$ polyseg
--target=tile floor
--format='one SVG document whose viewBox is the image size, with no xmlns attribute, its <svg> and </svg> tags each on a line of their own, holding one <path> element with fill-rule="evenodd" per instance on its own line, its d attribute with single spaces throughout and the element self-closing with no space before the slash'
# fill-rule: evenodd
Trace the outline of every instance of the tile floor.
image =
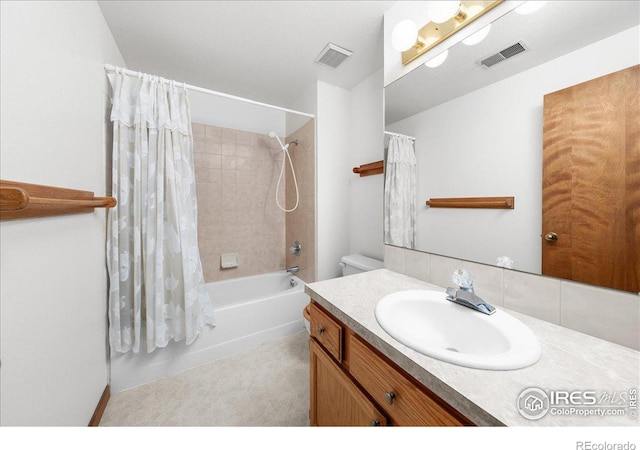
<svg viewBox="0 0 640 450">
<path fill-rule="evenodd" d="M 267 343 L 253 349 L 212 362 L 142 386 L 112 395 L 99 426 L 309 426 L 309 368 L 308 335 L 305 331 Z"/>
</svg>

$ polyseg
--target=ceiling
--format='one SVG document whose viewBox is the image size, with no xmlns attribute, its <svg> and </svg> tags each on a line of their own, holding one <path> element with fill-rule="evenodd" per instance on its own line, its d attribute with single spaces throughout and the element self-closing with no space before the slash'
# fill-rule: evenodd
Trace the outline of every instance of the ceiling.
<svg viewBox="0 0 640 450">
<path fill-rule="evenodd" d="M 640 21 L 640 1 L 555 1 L 550 2 L 538 11 L 529 15 L 522 15 L 512 11 L 493 22 L 489 35 L 479 44 L 469 46 L 459 43 L 450 49 L 447 60 L 440 67 L 430 68 L 422 65 L 385 88 L 385 124 L 390 124 L 526 70 L 637 25 Z M 488 69 L 481 67 L 477 62 L 518 42 L 522 42 L 528 50 Z M 589 61 L 584 64 L 598 63 Z"/>
<path fill-rule="evenodd" d="M 315 80 L 320 80 L 349 90 L 383 66 L 383 14 L 395 2 L 377 1 L 98 1 L 100 7 L 129 69 L 150 73 L 194 85 L 289 108 Z M 355 53 L 336 69 L 313 62 L 329 41 Z"/>
</svg>

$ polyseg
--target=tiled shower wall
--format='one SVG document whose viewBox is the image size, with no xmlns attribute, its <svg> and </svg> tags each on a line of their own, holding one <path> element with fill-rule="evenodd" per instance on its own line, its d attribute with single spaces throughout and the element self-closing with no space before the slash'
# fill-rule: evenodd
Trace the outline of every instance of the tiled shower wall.
<svg viewBox="0 0 640 450">
<path fill-rule="evenodd" d="M 307 283 L 315 281 L 316 268 L 315 227 L 315 121 L 311 120 L 287 137 L 287 143 L 298 139 L 299 145 L 290 145 L 289 150 L 295 170 L 299 193 L 299 207 L 294 211 L 286 214 L 286 261 L 287 267 L 300 266 L 300 272 L 296 275 Z M 294 182 L 287 161 L 286 184 L 286 208 L 291 209 L 295 205 L 296 197 Z M 288 250 L 297 239 L 300 243 L 302 250 L 300 256 L 291 255 Z"/>
<path fill-rule="evenodd" d="M 282 153 L 277 141 L 261 134 L 193 123 L 194 147 L 194 158 L 198 212 L 198 239 L 205 280 L 210 282 L 265 273 L 285 269 L 285 214 L 276 207 L 275 194 Z M 239 264 L 238 268 L 220 269 L 220 258 L 222 253 L 239 253 Z M 284 202 L 284 187 L 281 186 L 279 201 Z"/>
</svg>

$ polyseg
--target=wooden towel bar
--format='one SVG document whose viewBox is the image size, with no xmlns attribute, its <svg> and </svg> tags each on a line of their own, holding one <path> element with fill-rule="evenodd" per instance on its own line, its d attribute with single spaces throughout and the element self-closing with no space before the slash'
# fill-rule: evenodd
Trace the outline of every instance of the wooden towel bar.
<svg viewBox="0 0 640 450">
<path fill-rule="evenodd" d="M 382 174 L 384 171 L 383 163 L 384 164 L 383 160 L 371 163 L 362 165 L 358 167 L 353 167 L 353 173 L 360 174 L 360 177 L 373 175 L 378 174 Z"/>
<path fill-rule="evenodd" d="M 475 198 L 432 198 L 426 201 L 426 205 L 432 208 L 473 208 L 496 209 L 514 209 L 515 200 L 514 197 L 479 197 Z"/>
<path fill-rule="evenodd" d="M 114 207 L 117 203 L 114 197 L 95 197 L 93 192 L 40 185 L 0 180 L 0 220 L 7 220 L 25 218 L 40 217 L 93 212 L 94 208 L 101 207 Z"/>
</svg>

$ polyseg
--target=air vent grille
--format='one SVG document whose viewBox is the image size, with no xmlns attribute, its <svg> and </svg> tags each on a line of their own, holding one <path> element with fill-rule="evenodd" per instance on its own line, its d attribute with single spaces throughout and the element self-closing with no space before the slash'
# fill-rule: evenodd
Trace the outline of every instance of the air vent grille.
<svg viewBox="0 0 640 450">
<path fill-rule="evenodd" d="M 344 60 L 353 54 L 353 52 L 343 48 L 329 42 L 316 58 L 315 62 L 321 63 L 329 66 L 335 68 L 341 64 Z"/>
<path fill-rule="evenodd" d="M 522 42 L 517 42 L 517 43 L 497 53 L 482 59 L 478 63 L 485 68 L 489 68 L 518 54 L 525 52 L 527 49 Z"/>
</svg>

